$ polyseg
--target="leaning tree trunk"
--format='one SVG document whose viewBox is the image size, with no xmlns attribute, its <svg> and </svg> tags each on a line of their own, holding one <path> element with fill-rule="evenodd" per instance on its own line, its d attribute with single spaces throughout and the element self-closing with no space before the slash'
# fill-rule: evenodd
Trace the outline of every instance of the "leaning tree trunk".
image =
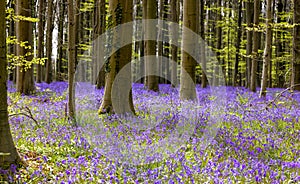
<svg viewBox="0 0 300 184">
<path fill-rule="evenodd" d="M 19 58 L 20 66 L 17 67 L 17 82 L 16 80 L 17 86 L 17 92 L 24 93 L 22 94 L 28 95 L 33 93 L 35 89 L 33 74 L 33 70 L 32 66 L 25 66 L 27 61 L 32 61 L 33 57 L 33 50 L 32 52 L 33 45 L 32 22 L 30 22 L 26 20 L 20 20 L 16 22 L 16 35 L 18 42 L 23 43 L 27 42 L 26 47 L 20 44 L 17 45 L 17 55 Z M 16 3 L 16 15 L 26 17 L 31 17 L 31 6 L 30 1 L 24 0 L 17 0 Z"/>
<path fill-rule="evenodd" d="M 187 53 L 183 50 L 182 51 L 182 63 L 181 67 L 180 86 L 180 99 L 185 100 L 193 100 L 196 98 L 196 94 L 195 83 L 196 83 L 195 76 L 196 61 Z M 190 29 L 196 33 L 197 33 L 197 23 L 196 12 L 197 8 L 196 7 L 198 4 L 193 0 L 184 0 L 183 3 L 183 24 L 185 27 Z M 187 50 L 192 50 L 191 38 L 192 35 L 187 34 L 187 33 L 184 29 L 183 32 L 183 37 L 182 42 L 183 48 L 190 48 Z"/>
<path fill-rule="evenodd" d="M 259 39 L 259 33 L 257 29 L 258 29 L 259 22 L 260 8 L 260 0 L 255 0 L 254 3 L 254 24 L 253 41 L 252 57 L 251 75 L 251 80 L 250 89 L 252 92 L 256 92 L 256 87 L 257 73 L 258 57 Z"/>
<path fill-rule="evenodd" d="M 14 144 L 12 137 L 8 120 L 8 115 L 7 92 L 7 74 L 6 41 L 6 30 L 5 9 L 6 1 L 1 0 L 0 3 L 0 168 L 4 169 L 8 168 L 12 164 L 16 164 L 20 162 L 20 158 Z"/>
<path fill-rule="evenodd" d="M 264 54 L 263 66 L 261 88 L 260 95 L 261 97 L 265 97 L 266 96 L 266 92 L 268 77 L 268 72 L 269 68 L 271 71 L 272 69 L 268 67 L 271 60 L 271 53 L 272 35 L 272 31 L 271 27 L 272 21 L 272 13 L 271 8 L 272 0 L 267 0 L 266 17 L 266 27 L 267 25 L 266 38 Z M 269 80 L 271 80 L 270 77 Z"/>
<path fill-rule="evenodd" d="M 292 72 L 292 77 L 291 84 L 292 88 L 296 90 L 300 90 L 300 0 L 294 0 L 294 21 L 293 40 L 293 53 Z"/>
</svg>

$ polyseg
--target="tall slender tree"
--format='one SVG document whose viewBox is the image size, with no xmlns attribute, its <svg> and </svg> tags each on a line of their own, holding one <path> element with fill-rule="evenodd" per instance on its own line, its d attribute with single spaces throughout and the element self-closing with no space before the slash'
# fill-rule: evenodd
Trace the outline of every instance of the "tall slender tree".
<svg viewBox="0 0 300 184">
<path fill-rule="evenodd" d="M 57 52 L 56 69 L 56 79 L 57 81 L 61 81 L 63 80 L 63 76 L 62 78 L 64 71 L 63 72 L 64 61 L 63 63 L 64 55 L 63 51 L 64 43 L 64 27 L 65 13 L 66 13 L 65 9 L 66 9 L 64 1 L 58 4 L 59 10 L 58 23 L 57 22 L 58 27 L 58 39 Z"/>
<path fill-rule="evenodd" d="M 159 78 L 158 76 L 159 83 L 163 83 L 164 79 L 163 77 L 164 73 L 163 66 L 162 57 L 159 56 L 163 56 L 164 42 L 162 41 L 158 41 L 157 46 L 158 57 L 159 55 L 158 62 L 159 60 L 158 68 Z M 159 0 L 159 10 L 158 17 L 160 20 L 164 20 L 165 9 L 164 8 L 164 0 Z M 164 26 L 162 22 L 159 22 L 158 29 L 158 38 L 159 38 L 163 39 L 165 35 L 164 30 Z"/>
<path fill-rule="evenodd" d="M 171 78 L 171 82 L 173 87 L 175 87 L 178 85 L 177 78 L 177 71 L 178 53 L 178 47 L 175 45 L 178 45 L 178 31 L 172 27 L 172 23 L 170 26 L 171 42 L 171 57 L 172 61 Z M 178 13 L 179 7 L 179 1 L 177 0 L 172 0 L 170 1 L 171 9 L 171 21 L 174 23 L 178 24 L 179 22 L 179 11 Z"/>
<path fill-rule="evenodd" d="M 201 84 L 202 88 L 206 88 L 207 86 L 206 63 L 206 56 L 205 47 L 203 43 L 201 46 L 201 53 L 202 57 L 201 57 L 203 61 L 201 62 L 202 72 Z M 205 40 L 205 11 L 204 6 L 205 8 L 205 2 L 204 0 L 200 0 L 200 22 L 199 29 L 200 35 L 203 40 Z"/>
<path fill-rule="evenodd" d="M 93 40 L 96 41 L 96 40 L 99 36 L 105 32 L 106 16 L 105 0 L 97 0 L 95 1 L 93 27 L 94 27 L 93 32 Z M 102 49 L 97 47 L 102 47 L 101 43 L 99 44 L 93 44 L 93 65 L 94 63 L 93 72 L 93 83 L 95 83 L 98 89 L 99 89 L 105 85 L 105 68 L 103 67 L 99 69 L 100 64 L 100 60 L 104 60 L 104 58 L 98 58 L 101 56 L 99 56 L 97 51 Z"/>
<path fill-rule="evenodd" d="M 180 88 L 180 98 L 183 100 L 194 100 L 196 97 L 196 92 L 195 85 L 196 81 L 195 74 L 196 62 L 188 53 L 183 50 L 182 51 L 182 63 L 181 68 L 180 83 L 181 81 Z M 193 0 L 184 0 L 183 3 L 183 25 L 187 28 L 188 28 L 197 33 L 197 25 L 196 10 L 197 10 L 196 6 L 200 5 Z M 187 34 L 187 33 L 184 29 L 183 31 L 183 35 L 182 42 L 183 48 L 190 48 L 194 46 L 190 43 L 192 39 L 191 40 L 191 35 Z"/>
<path fill-rule="evenodd" d="M 213 85 L 218 86 L 219 84 L 220 77 L 223 77 L 216 75 L 220 73 L 219 69 L 219 65 L 225 66 L 224 65 L 224 60 L 221 55 L 222 43 L 222 28 L 220 24 L 220 23 L 222 20 L 221 10 L 222 8 L 221 4 L 221 0 L 217 0 L 217 5 L 218 9 L 215 13 L 216 17 L 216 26 L 215 31 L 216 47 L 216 56 L 218 59 L 219 63 L 216 66 L 215 64 L 214 72 L 215 70 L 214 76 Z M 224 67 L 221 68 L 224 69 Z M 224 72 L 223 72 L 224 74 L 226 73 Z"/>
<path fill-rule="evenodd" d="M 33 44 L 33 39 L 32 22 L 29 21 L 25 19 L 20 19 L 20 20 L 16 22 L 16 34 L 17 40 L 19 43 L 17 46 L 17 55 L 19 58 L 19 65 L 17 68 L 17 81 L 16 79 L 17 87 L 17 91 L 26 95 L 32 94 L 34 92 L 35 88 L 33 74 L 33 69 L 31 65 L 27 65 L 29 61 L 32 61 L 33 57 L 33 50 L 32 52 Z M 26 17 L 31 17 L 31 1 L 23 0 L 16 0 L 16 14 L 17 16 Z M 23 45 L 25 44 L 26 46 Z"/>
<path fill-rule="evenodd" d="M 146 66 L 146 74 L 147 76 L 146 85 L 148 89 L 153 91 L 157 91 L 159 90 L 158 81 L 158 76 L 150 75 L 147 74 L 152 73 L 158 73 L 157 70 L 158 70 L 158 66 L 153 58 L 154 57 L 147 57 Z M 146 19 L 153 19 L 157 18 L 157 1 L 155 0 L 147 0 L 146 3 Z M 155 56 L 156 54 L 156 41 L 154 40 L 146 40 L 145 43 L 145 56 Z M 156 28 L 151 26 L 150 24 L 146 24 L 145 32 L 146 36 L 150 38 L 155 36 L 150 36 L 157 33 Z"/>
<path fill-rule="evenodd" d="M 75 73 L 76 51 L 75 53 L 76 47 L 76 43 L 75 45 L 76 39 L 75 14 L 74 5 L 76 4 L 73 2 L 77 0 L 68 0 L 68 25 L 69 29 L 68 40 L 68 81 L 69 85 L 68 90 L 68 117 L 71 122 L 72 120 L 72 123 L 76 123 L 75 114 L 75 94 L 74 81 Z"/>
<path fill-rule="evenodd" d="M 277 87 L 283 87 L 284 85 L 284 79 L 283 75 L 285 68 L 285 63 L 283 59 L 278 59 L 281 58 L 284 56 L 284 52 L 283 47 L 284 49 L 283 39 L 282 39 L 284 34 L 282 30 L 277 30 L 276 33 L 276 56 L 278 60 L 277 59 L 276 66 L 276 74 L 277 78 L 276 79 Z M 277 24 L 279 24 L 284 21 L 283 14 L 284 5 L 283 2 L 285 0 L 277 0 L 277 21 L 276 19 Z"/>
<path fill-rule="evenodd" d="M 237 33 L 236 50 L 235 62 L 234 69 L 233 82 L 233 86 L 236 86 L 237 84 L 237 76 L 239 71 L 239 67 L 240 53 L 240 46 L 242 38 L 242 6 L 243 2 L 238 0 L 238 20 Z"/>
<path fill-rule="evenodd" d="M 293 21 L 294 25 L 293 34 L 293 51 L 292 70 L 292 74 L 291 83 L 292 87 L 296 90 L 300 90 L 300 0 L 294 0 L 294 16 Z"/>
<path fill-rule="evenodd" d="M 47 43 L 46 51 L 47 59 L 46 64 L 45 81 L 47 83 L 51 83 L 52 81 L 52 46 L 53 28 L 54 30 L 53 21 L 53 0 L 48 0 L 48 4 L 47 19 L 47 23 L 46 40 L 46 45 Z"/>
<path fill-rule="evenodd" d="M 254 11 L 254 4 L 253 0 L 248 0 L 250 1 L 245 2 L 246 10 L 246 20 L 247 28 L 248 28 L 246 32 L 247 41 L 246 48 L 246 86 L 247 87 L 250 89 L 251 79 L 251 59 L 252 47 L 253 31 L 250 29 L 253 29 L 253 21 L 254 15 L 253 17 Z"/>
<path fill-rule="evenodd" d="M 261 97 L 265 97 L 266 96 L 266 92 L 268 77 L 268 72 L 269 68 L 271 70 L 269 63 L 271 62 L 271 55 L 272 37 L 272 30 L 271 26 L 272 20 L 272 0 L 267 0 L 266 13 L 266 28 L 267 26 L 266 35 L 265 48 L 264 52 L 262 78 L 260 95 Z M 271 80 L 270 77 L 269 80 Z"/>
<path fill-rule="evenodd" d="M 44 39 L 44 25 L 45 15 L 43 14 L 44 12 L 44 1 L 46 0 L 39 0 L 39 5 L 38 16 L 39 20 L 38 25 L 38 41 L 37 56 L 40 60 L 41 59 L 43 58 L 43 54 L 44 46 L 43 47 Z M 42 81 L 42 66 L 41 64 L 37 64 L 36 67 L 36 81 L 37 83 L 41 83 Z"/>
<path fill-rule="evenodd" d="M 260 0 L 254 0 L 254 23 L 253 38 L 253 42 L 252 57 L 251 74 L 251 79 L 250 90 L 254 92 L 256 92 L 256 88 L 257 82 L 256 84 L 257 76 L 258 56 L 259 42 L 259 34 L 258 30 L 259 26 L 260 6 Z"/>
<path fill-rule="evenodd" d="M 8 121 L 8 117 L 7 90 L 7 64 L 6 41 L 6 26 L 5 13 L 6 1 L 0 1 L 0 168 L 5 169 L 3 168 L 8 168 L 12 164 L 16 164 L 20 162 L 20 158 L 14 144 L 11 133 L 10 126 Z"/>
</svg>

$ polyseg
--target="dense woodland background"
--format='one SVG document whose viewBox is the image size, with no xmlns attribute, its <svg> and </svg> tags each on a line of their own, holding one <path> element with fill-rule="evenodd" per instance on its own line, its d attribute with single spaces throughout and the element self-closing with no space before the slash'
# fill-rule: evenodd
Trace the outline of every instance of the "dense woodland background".
<svg viewBox="0 0 300 184">
<path fill-rule="evenodd" d="M 195 15 L 192 19 L 194 26 L 192 30 L 199 34 L 215 52 L 222 67 L 227 85 L 240 86 L 245 86 L 255 91 L 257 87 L 287 87 L 299 83 L 299 41 L 299 29 L 297 24 L 300 20 L 298 16 L 299 6 L 298 1 L 283 0 L 263 1 L 258 0 L 254 1 L 226 1 L 221 0 L 211 1 L 185 1 L 193 8 L 187 10 Z M 48 82 L 66 80 L 68 68 L 68 43 L 69 27 L 67 23 L 70 12 L 67 7 L 68 3 L 54 0 L 42 1 L 16 1 L 10 0 L 7 4 L 7 22 L 9 61 L 9 79 L 17 83 L 18 91 L 29 94 L 34 90 L 33 82 Z M 84 52 L 93 47 L 92 42 L 107 29 L 112 27 L 112 16 L 125 16 L 117 10 L 118 6 L 109 8 L 109 2 L 104 0 L 77 0 L 74 5 L 75 45 L 75 61 L 80 57 L 84 57 L 88 60 L 92 60 L 92 52 Z M 178 0 L 144 1 L 136 0 L 125 4 L 132 4 L 132 16 L 125 21 L 149 18 L 156 18 L 184 24 L 183 1 Z M 170 43 L 154 43 L 156 49 L 152 54 L 162 55 L 171 58 L 181 64 L 181 50 L 170 44 Z M 144 43 L 133 43 L 132 48 L 133 57 L 141 57 L 148 54 Z M 202 75 L 200 66 L 195 66 L 197 83 L 202 83 L 204 88 L 206 85 L 205 75 Z M 174 40 L 167 26 L 158 35 Z M 159 66 L 162 75 L 176 77 L 179 71 L 172 75 L 164 66 Z M 97 87 L 104 86 L 104 71 L 101 72 Z M 30 69 L 21 76 L 19 71 L 30 66 Z M 158 83 L 171 83 L 163 78 L 159 78 Z M 134 36 L 139 33 L 139 28 L 134 28 Z M 119 1 L 110 1 L 112 6 Z M 140 71 L 144 71 L 143 65 Z M 264 82 L 261 81 L 264 75 Z M 24 80 L 28 82 L 20 82 Z M 145 82 L 141 80 L 137 82 Z"/>
</svg>

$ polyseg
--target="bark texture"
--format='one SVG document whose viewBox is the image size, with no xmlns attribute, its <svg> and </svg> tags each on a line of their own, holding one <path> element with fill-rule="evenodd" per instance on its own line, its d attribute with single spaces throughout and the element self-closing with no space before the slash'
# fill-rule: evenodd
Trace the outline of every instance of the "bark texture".
<svg viewBox="0 0 300 184">
<path fill-rule="evenodd" d="M 16 164 L 20 162 L 20 158 L 14 144 L 12 137 L 8 120 L 8 111 L 7 106 L 8 108 L 7 99 L 7 74 L 6 41 L 6 33 L 5 28 L 6 30 L 5 9 L 5 1 L 0 1 L 0 154 L 2 153 L 6 153 L 9 155 L 5 156 L 0 156 L 0 168 L 7 168 L 12 164 Z"/>
<path fill-rule="evenodd" d="M 19 58 L 19 65 L 17 68 L 17 81 L 16 79 L 17 87 L 17 91 L 26 95 L 29 95 L 33 93 L 35 89 L 33 74 L 33 69 L 30 63 L 28 62 L 32 61 L 33 57 L 33 50 L 32 52 L 33 45 L 33 41 L 32 22 L 30 22 L 25 20 L 21 20 L 16 22 L 16 36 L 19 43 L 25 43 L 26 41 L 26 47 L 20 44 L 17 45 L 17 55 Z M 26 0 L 16 0 L 16 15 L 18 15 L 26 17 L 31 17 L 31 2 Z"/>
<path fill-rule="evenodd" d="M 294 89 L 300 91 L 300 0 L 295 0 L 294 3 L 294 19 L 293 42 L 293 54 L 292 73 L 292 78 L 291 82 L 292 88 L 294 85 Z"/>
<path fill-rule="evenodd" d="M 263 97 L 267 96 L 266 95 L 266 91 L 268 79 L 269 64 L 271 61 L 271 55 L 272 37 L 272 31 L 271 27 L 272 19 L 272 0 L 267 0 L 266 17 L 266 23 L 267 29 L 266 34 L 265 49 L 264 51 L 263 66 L 261 86 L 260 96 Z M 270 77 L 269 80 L 271 80 Z"/>
<path fill-rule="evenodd" d="M 128 37 L 132 37 L 133 33 L 133 28 L 127 32 L 122 29 L 119 31 L 114 31 L 112 41 L 114 45 L 112 47 L 114 52 L 110 58 L 109 63 L 109 71 L 106 76 L 103 101 L 99 109 L 99 114 L 106 113 L 118 113 L 122 114 L 129 113 L 135 113 L 133 103 L 132 96 L 131 83 L 131 67 L 124 67 L 130 65 L 132 53 L 132 44 L 129 44 L 123 47 L 118 50 L 114 50 L 114 47 L 118 45 L 123 42 L 122 38 Z M 112 27 L 132 21 L 133 17 L 133 11 L 132 13 L 133 6 L 133 2 L 130 0 L 109 0 L 109 12 L 112 17 Z M 121 90 L 117 90 L 113 96 L 112 94 L 113 84 L 115 81 L 117 74 L 121 75 L 117 78 L 121 81 L 116 81 L 118 84 L 117 88 L 121 88 Z M 119 102 L 115 107 L 112 100 Z M 124 89 L 127 90 L 129 91 L 124 91 Z M 123 71 L 120 73 L 121 69 Z"/>
<path fill-rule="evenodd" d="M 195 83 L 196 83 L 195 76 L 196 61 L 187 53 L 183 50 L 182 51 L 182 64 L 181 68 L 180 85 L 180 98 L 183 100 L 193 100 L 196 98 L 196 94 Z M 197 21 L 196 15 L 197 5 L 196 1 L 192 0 L 184 0 L 183 3 L 183 25 L 188 28 L 197 33 L 197 24 L 196 19 Z M 191 35 L 187 34 L 184 29 L 183 32 L 183 38 L 182 40 L 183 48 L 190 48 L 189 50 L 194 47 L 193 43 L 192 42 Z"/>
</svg>

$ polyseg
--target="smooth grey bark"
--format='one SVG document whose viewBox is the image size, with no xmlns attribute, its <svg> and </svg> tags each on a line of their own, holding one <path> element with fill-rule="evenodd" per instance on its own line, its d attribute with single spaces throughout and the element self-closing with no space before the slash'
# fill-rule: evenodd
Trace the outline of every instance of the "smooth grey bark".
<svg viewBox="0 0 300 184">
<path fill-rule="evenodd" d="M 195 74 L 196 62 L 189 54 L 182 50 L 182 62 L 181 66 L 180 85 L 180 99 L 185 100 L 194 100 L 196 97 L 196 88 L 195 90 L 196 81 Z M 183 3 L 183 25 L 188 28 L 197 33 L 197 23 L 196 10 L 197 10 L 196 6 L 199 5 L 196 1 L 192 0 L 184 0 Z M 183 37 L 182 42 L 183 48 L 190 48 L 194 46 L 189 42 L 192 40 L 190 35 L 183 31 Z"/>
</svg>

